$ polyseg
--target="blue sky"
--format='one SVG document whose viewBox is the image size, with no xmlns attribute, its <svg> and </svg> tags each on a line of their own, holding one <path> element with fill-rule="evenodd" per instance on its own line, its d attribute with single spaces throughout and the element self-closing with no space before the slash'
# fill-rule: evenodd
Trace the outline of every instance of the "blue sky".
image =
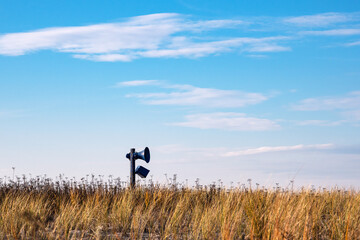
<svg viewBox="0 0 360 240">
<path fill-rule="evenodd" d="M 280 183 L 285 187 L 293 178 L 298 185 L 358 187 L 360 178 L 360 20 L 360 4 L 356 1 L 215 1 L 75 1 L 14 1 L 2 0 L 0 7 L 0 176 L 12 176 L 12 166 L 16 167 L 16 175 L 24 174 L 56 176 L 60 173 L 79 178 L 87 174 L 114 175 L 126 180 L 129 173 L 129 162 L 124 156 L 132 146 L 139 150 L 149 146 L 152 156 L 150 164 L 137 162 L 150 169 L 153 179 L 164 182 L 166 175 L 178 174 L 179 181 L 194 182 L 197 177 L 205 184 L 221 179 L 225 184 L 245 182 L 249 179 L 267 186 Z"/>
</svg>

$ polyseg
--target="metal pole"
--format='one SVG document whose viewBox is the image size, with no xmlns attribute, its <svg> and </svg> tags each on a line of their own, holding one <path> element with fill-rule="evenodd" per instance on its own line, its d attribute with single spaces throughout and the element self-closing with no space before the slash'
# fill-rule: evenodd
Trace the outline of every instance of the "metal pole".
<svg viewBox="0 0 360 240">
<path fill-rule="evenodd" d="M 135 148 L 131 148 L 130 151 L 130 187 L 133 188 L 135 187 L 135 160 L 134 158 Z"/>
</svg>

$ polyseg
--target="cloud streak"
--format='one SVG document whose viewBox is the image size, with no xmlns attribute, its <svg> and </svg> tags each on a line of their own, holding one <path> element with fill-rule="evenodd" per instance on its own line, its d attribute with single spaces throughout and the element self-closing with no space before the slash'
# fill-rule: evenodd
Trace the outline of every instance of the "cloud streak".
<svg viewBox="0 0 360 240">
<path fill-rule="evenodd" d="M 120 50 L 145 49 L 149 49 L 156 48 L 165 38 L 179 30 L 180 15 L 176 14 L 153 14 L 151 15 L 142 16 L 131 18 L 127 22 L 119 23 L 100 24 L 76 27 L 69 27 L 47 28 L 29 32 L 5 34 L 0 37 L 0 53 L 4 55 L 22 55 L 30 52 L 49 49 L 61 52 L 92 54 L 104 54 L 113 53 Z"/>
<path fill-rule="evenodd" d="M 222 155 L 222 156 L 227 157 L 231 157 L 242 156 L 258 154 L 268 153 L 275 152 L 296 151 L 307 150 L 322 150 L 331 149 L 335 146 L 332 144 L 322 144 L 308 145 L 298 144 L 300 145 L 286 146 L 267 146 L 256 148 L 252 148 L 244 150 L 236 151 L 230 151 Z"/>
<path fill-rule="evenodd" d="M 260 93 L 256 93 L 244 92 L 236 90 L 226 90 L 210 88 L 202 88 L 189 85 L 169 85 L 156 80 L 136 80 L 116 83 L 116 87 L 133 86 L 139 86 L 150 85 L 159 87 L 165 91 L 160 92 L 150 93 L 129 94 L 125 96 L 139 99 L 142 103 L 150 105 L 163 105 L 184 106 L 208 108 L 237 108 L 260 103 L 268 99 L 268 97 Z M 170 123 L 169 125 L 185 127 L 189 127 L 203 129 L 217 129 L 235 131 L 262 131 L 278 129 L 281 127 L 276 122 L 271 120 L 247 116 L 243 113 L 229 112 L 216 112 L 214 113 L 208 113 L 190 114 L 185 116 L 185 121 L 181 122 Z"/>
<path fill-rule="evenodd" d="M 182 57 L 195 58 L 206 56 L 212 54 L 229 51 L 235 48 L 242 48 L 242 51 L 248 51 L 268 52 L 289 51 L 288 47 L 279 46 L 277 42 L 285 38 L 283 37 L 248 38 L 228 38 L 214 41 L 204 33 L 218 29 L 231 28 L 246 24 L 240 20 L 225 19 L 202 21 L 191 21 L 182 15 L 174 13 L 160 13 L 134 17 L 128 19 L 122 22 L 82 26 L 47 28 L 28 32 L 12 33 L 0 35 L 0 55 L 17 56 L 43 50 L 70 53 L 76 58 L 94 61 L 112 62 L 117 61 L 131 61 L 138 58 L 157 58 L 161 57 L 170 58 Z M 198 35 L 204 40 L 199 40 Z"/>
<path fill-rule="evenodd" d="M 301 101 L 297 104 L 292 106 L 293 110 L 304 111 L 320 111 L 333 110 L 356 109 L 360 109 L 360 91 L 349 92 L 346 96 L 338 97 L 333 97 L 315 98 L 311 98 L 305 99 Z"/>
<path fill-rule="evenodd" d="M 325 120 L 311 120 L 299 121 L 295 124 L 302 126 L 339 126 L 345 124 L 355 124 L 360 121 L 360 91 L 352 91 L 343 96 L 331 97 L 308 98 L 303 100 L 298 103 L 291 106 L 292 109 L 298 111 L 332 111 L 337 113 L 341 118 L 340 120 L 331 120 L 333 121 Z"/>
<path fill-rule="evenodd" d="M 338 126 L 343 124 L 349 121 L 343 120 L 334 121 L 322 120 L 305 120 L 303 121 L 298 121 L 296 124 L 300 126 L 328 126 L 326 127 L 334 126 Z"/>
<path fill-rule="evenodd" d="M 143 58 L 198 58 L 227 52 L 250 53 L 267 53 L 291 51 L 292 47 L 283 44 L 296 40 L 300 37 L 319 36 L 347 36 L 360 35 L 358 24 L 360 17 L 360 13 L 330 13 L 280 18 L 249 18 L 245 20 L 233 19 L 193 20 L 188 16 L 175 13 L 159 13 L 128 18 L 119 22 L 81 26 L 56 27 L 39 29 L 26 32 L 9 33 L 0 35 L 0 55 L 13 56 L 18 56 L 46 50 L 71 54 L 74 58 L 100 62 L 127 62 Z M 224 29 L 229 29 L 230 37 L 218 32 Z M 357 41 L 342 45 L 351 46 L 358 46 Z M 292 28 L 289 32 L 289 23 Z"/>
<path fill-rule="evenodd" d="M 185 116 L 186 121 L 183 122 L 173 123 L 171 125 L 196 128 L 203 129 L 216 129 L 234 131 L 258 131 L 275 130 L 281 127 L 274 121 L 267 119 L 249 117 L 242 113 L 226 112 L 216 112 L 218 113 L 194 114 Z"/>
<path fill-rule="evenodd" d="M 160 81 L 156 80 L 134 80 L 132 81 L 128 81 L 120 82 L 115 85 L 115 87 L 129 87 L 144 86 L 159 85 L 160 83 Z"/>
<path fill-rule="evenodd" d="M 332 24 L 348 22 L 356 20 L 359 18 L 357 13 L 337 13 L 331 12 L 329 13 L 317 14 L 313 15 L 309 15 L 294 17 L 285 18 L 283 22 L 293 24 L 300 26 L 311 27 L 322 27 L 327 26 Z"/>
<path fill-rule="evenodd" d="M 224 158 L 233 157 L 237 157 L 254 155 L 272 153 L 282 152 L 321 151 L 328 151 L 326 150 L 334 151 L 340 153 L 358 154 L 359 150 L 357 146 L 353 147 L 349 146 L 337 146 L 331 143 L 324 144 L 309 144 L 311 145 L 303 144 L 280 146 L 265 146 L 250 148 L 240 149 L 224 147 L 210 148 L 201 148 L 187 147 L 180 145 L 175 144 L 171 145 L 166 145 L 155 147 L 154 150 L 160 153 L 173 155 L 177 153 L 188 154 L 196 156 L 213 157 L 226 157 Z"/>
<path fill-rule="evenodd" d="M 333 29 L 329 30 L 313 31 L 307 31 L 301 32 L 301 33 L 306 35 L 323 36 L 346 36 L 359 35 L 360 33 L 360 29 L 356 29 Z"/>
<path fill-rule="evenodd" d="M 233 108 L 244 107 L 244 106 L 257 104 L 268 99 L 268 97 L 260 93 L 252 93 L 235 90 L 226 90 L 210 88 L 202 88 L 189 85 L 159 85 L 164 89 L 169 89 L 172 91 L 151 93 L 129 94 L 125 96 L 140 99 L 144 104 L 155 105 L 167 105 L 190 106 L 197 106 L 209 108 Z M 118 83 L 118 85 L 124 85 L 138 84 L 138 82 L 126 82 Z"/>
</svg>

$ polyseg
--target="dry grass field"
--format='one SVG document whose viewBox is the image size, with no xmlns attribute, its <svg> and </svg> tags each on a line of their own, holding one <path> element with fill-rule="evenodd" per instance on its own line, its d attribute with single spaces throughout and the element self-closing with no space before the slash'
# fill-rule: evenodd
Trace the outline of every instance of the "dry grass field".
<svg viewBox="0 0 360 240">
<path fill-rule="evenodd" d="M 269 190 L 248 187 L 234 188 L 230 190 L 215 186 L 188 188 L 176 186 L 162 186 L 150 184 L 132 190 L 113 180 L 108 182 L 60 180 L 55 182 L 44 178 L 31 179 L 33 180 L 20 179 L 16 182 L 1 182 L 0 191 L 0 239 L 7 239 L 360 239 L 360 192 L 352 190 L 325 189 L 311 190 L 289 190 L 277 188 Z"/>
</svg>

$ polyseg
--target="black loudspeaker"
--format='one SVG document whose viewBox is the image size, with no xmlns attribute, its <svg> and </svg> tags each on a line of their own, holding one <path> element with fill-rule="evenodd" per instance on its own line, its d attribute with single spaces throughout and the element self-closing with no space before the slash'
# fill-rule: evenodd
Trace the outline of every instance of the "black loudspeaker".
<svg viewBox="0 0 360 240">
<path fill-rule="evenodd" d="M 146 178 L 146 177 L 148 174 L 150 170 L 147 169 L 141 166 L 138 166 L 135 171 L 136 175 L 137 174 L 142 178 Z"/>
<path fill-rule="evenodd" d="M 144 160 L 145 162 L 149 163 L 150 159 L 150 152 L 148 147 L 146 147 L 143 151 L 137 152 L 134 153 L 134 158 L 135 160 L 140 159 Z M 130 153 L 128 153 L 127 155 L 126 153 L 126 158 L 130 159 Z"/>
</svg>

